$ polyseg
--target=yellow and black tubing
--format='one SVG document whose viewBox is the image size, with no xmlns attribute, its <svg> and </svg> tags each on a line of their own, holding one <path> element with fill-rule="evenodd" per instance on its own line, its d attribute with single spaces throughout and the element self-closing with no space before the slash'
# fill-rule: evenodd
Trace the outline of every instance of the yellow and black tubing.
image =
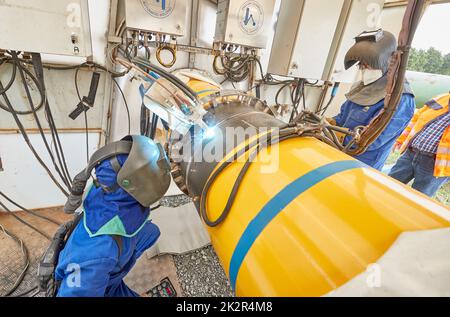
<svg viewBox="0 0 450 317">
<path fill-rule="evenodd" d="M 177 54 L 175 45 L 170 44 L 160 44 L 157 49 L 156 52 L 156 57 L 159 63 L 166 68 L 170 68 L 174 66 L 176 62 L 177 58 Z M 172 58 L 171 58 L 170 62 L 164 62 L 161 56 L 162 51 L 167 51 L 171 54 Z"/>
</svg>

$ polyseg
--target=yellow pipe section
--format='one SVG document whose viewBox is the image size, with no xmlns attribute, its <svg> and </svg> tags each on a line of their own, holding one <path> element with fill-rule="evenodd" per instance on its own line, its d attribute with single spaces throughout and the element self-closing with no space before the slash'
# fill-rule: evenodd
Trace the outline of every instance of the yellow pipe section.
<svg viewBox="0 0 450 317">
<path fill-rule="evenodd" d="M 237 295 L 246 297 L 261 296 L 322 296 L 338 288 L 366 270 L 370 264 L 376 263 L 394 243 L 401 233 L 450 227 L 450 222 L 439 215 L 449 215 L 449 209 L 377 171 L 364 166 L 348 156 L 313 138 L 297 138 L 284 141 L 259 154 L 257 161 L 252 164 L 242 183 L 230 213 L 224 222 L 216 228 L 208 228 L 213 245 Z M 238 161 L 229 166 L 216 178 L 207 195 L 207 208 L 210 219 L 217 219 L 223 208 L 244 162 Z"/>
<path fill-rule="evenodd" d="M 208 229 L 213 245 L 237 295 L 242 297 L 313 296 L 323 296 L 350 281 L 380 259 L 403 232 L 437 229 L 450 227 L 450 213 L 448 209 L 425 196 L 373 169 L 369 168 L 339 151 L 313 138 L 294 138 L 275 145 L 259 154 L 242 181 L 231 211 L 225 221 L 217 227 Z M 240 159 L 225 169 L 216 179 L 207 194 L 207 210 L 210 219 L 217 219 L 226 204 L 232 188 L 246 160 Z M 188 84 L 202 98 L 216 91 L 218 87 L 202 81 L 191 79 Z M 246 146 L 245 142 L 226 156 L 220 165 Z M 254 136 L 249 143 L 262 136 Z"/>
</svg>

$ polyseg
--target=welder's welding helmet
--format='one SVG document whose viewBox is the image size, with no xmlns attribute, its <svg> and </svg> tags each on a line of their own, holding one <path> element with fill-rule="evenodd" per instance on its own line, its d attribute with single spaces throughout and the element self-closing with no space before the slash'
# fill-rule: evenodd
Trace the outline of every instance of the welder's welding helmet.
<svg viewBox="0 0 450 317">
<path fill-rule="evenodd" d="M 165 152 L 161 145 L 144 136 L 128 136 L 120 141 L 109 144 L 102 148 L 92 155 L 88 167 L 75 177 L 72 185 L 71 192 L 64 209 L 65 213 L 73 213 L 81 206 L 84 190 L 94 168 L 106 160 L 110 160 L 111 165 L 117 175 L 117 184 L 108 187 L 96 181 L 94 184 L 101 187 L 106 193 L 115 191 L 120 188 L 124 190 L 143 206 L 148 207 L 162 198 L 169 188 L 171 180 L 170 171 L 170 165 Z M 118 155 L 129 155 L 122 167 L 117 158 Z"/>
<path fill-rule="evenodd" d="M 390 59 L 397 47 L 397 41 L 395 37 L 392 33 L 383 30 L 379 30 L 378 33 L 371 36 L 365 36 L 365 32 L 356 38 L 356 43 L 350 48 L 345 57 L 344 63 L 347 70 L 357 63 L 365 64 L 369 66 L 373 69 L 381 70 L 384 75 L 388 71 Z"/>
</svg>

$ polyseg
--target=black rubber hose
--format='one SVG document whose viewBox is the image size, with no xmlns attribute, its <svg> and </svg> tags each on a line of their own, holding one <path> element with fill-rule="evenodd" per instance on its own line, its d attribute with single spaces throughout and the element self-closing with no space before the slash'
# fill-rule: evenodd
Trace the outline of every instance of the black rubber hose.
<svg viewBox="0 0 450 317">
<path fill-rule="evenodd" d="M 233 156 L 233 160 L 225 162 L 218 168 L 215 171 L 208 180 L 203 190 L 200 202 L 200 214 L 206 225 L 210 227 L 216 227 L 222 223 L 227 217 L 232 208 L 241 184 L 250 167 L 253 160 L 260 152 L 263 148 L 283 141 L 289 138 L 298 137 L 297 133 L 293 130 L 287 128 L 279 131 L 281 135 L 277 138 L 272 140 L 272 135 L 270 134 L 263 136 L 269 139 L 266 144 L 261 144 L 260 139 L 257 140 L 245 146 L 243 150 L 239 151 Z M 210 188 L 216 179 L 227 167 L 235 162 L 238 158 L 246 153 L 255 146 L 257 147 L 249 156 L 248 160 L 245 163 L 238 176 L 230 194 L 225 207 L 218 218 L 216 220 L 212 220 L 209 218 L 206 206 L 206 200 Z"/>
<path fill-rule="evenodd" d="M 50 222 L 56 225 L 60 226 L 62 223 L 50 218 L 39 214 L 33 211 L 27 209 L 17 203 L 7 196 L 1 191 L 0 190 L 0 195 L 10 203 L 19 208 L 25 212 L 31 215 L 42 219 Z"/>
<path fill-rule="evenodd" d="M 21 284 L 30 265 L 29 253 L 27 248 L 23 241 L 15 235 L 10 232 L 0 224 L 0 229 L 9 237 L 19 245 L 23 254 L 24 260 L 24 265 L 22 270 L 19 276 L 13 286 L 4 294 L 1 296 L 7 297 L 14 293 L 20 285 Z M 28 294 L 29 292 L 25 293 Z"/>
<path fill-rule="evenodd" d="M 112 80 L 118 89 L 120 93 L 124 103 L 126 110 L 127 114 L 128 130 L 128 135 L 131 135 L 131 119 L 130 110 L 128 104 L 128 102 L 122 89 L 117 81 L 113 78 Z"/>
<path fill-rule="evenodd" d="M 15 294 L 14 297 L 24 297 L 30 293 L 34 291 L 38 291 L 38 286 L 35 286 L 33 287 L 21 292 L 22 293 Z M 34 295 L 30 296 L 30 297 L 34 297 L 32 296 Z"/>
<path fill-rule="evenodd" d="M 50 177 L 55 184 L 61 191 L 66 197 L 68 197 L 68 193 L 56 179 L 52 172 L 50 170 L 41 158 L 35 149 L 31 142 L 25 129 L 13 107 L 8 98 L 6 94 L 3 94 L 3 96 L 7 105 L 11 111 L 9 112 L 11 112 L 16 123 L 21 133 L 21 134 L 29 148 L 39 163 L 44 169 Z M 3 87 L 0 81 L 0 89 Z"/>
<path fill-rule="evenodd" d="M 280 106 L 279 99 L 279 97 L 281 93 L 285 88 L 290 86 L 293 83 L 289 82 L 287 83 L 285 83 L 277 92 L 275 96 L 275 102 L 277 106 Z"/>
<path fill-rule="evenodd" d="M 20 222 L 26 226 L 30 228 L 38 233 L 44 237 L 49 240 L 51 240 L 51 237 L 45 233 L 38 229 L 34 226 L 30 224 L 18 216 L 16 215 L 9 209 L 0 201 L 0 206 L 13 217 Z"/>
<path fill-rule="evenodd" d="M 30 79 L 34 82 L 39 91 L 40 97 L 40 101 L 37 106 L 33 105 L 33 109 L 25 111 L 13 110 L 10 109 L 1 102 L 0 103 L 0 108 L 8 112 L 14 111 L 17 115 L 27 115 L 35 113 L 43 107 L 45 102 L 45 97 L 44 92 L 43 92 L 37 79 L 29 70 L 18 65 L 17 66 L 18 62 L 14 62 L 14 63 L 18 69 L 19 67 L 19 71 L 21 74 L 23 73 L 27 74 Z M 28 89 L 28 82 L 27 84 L 25 80 L 24 82 L 25 88 Z M 8 90 L 3 87 L 0 90 L 1 91 Z M 0 94 L 1 95 L 5 96 L 6 91 Z"/>
<path fill-rule="evenodd" d="M 198 103 L 198 101 L 197 94 L 189 87 L 179 79 L 177 77 L 163 69 L 141 58 L 134 58 L 132 62 L 145 68 L 147 68 L 163 77 L 169 81 L 184 92 L 190 99 L 196 103 Z"/>
<path fill-rule="evenodd" d="M 32 98 L 31 93 L 26 82 L 24 71 L 25 69 L 19 65 L 19 71 L 26 94 L 29 105 L 31 109 L 31 113 L 35 120 L 38 127 L 39 132 L 49 155 L 52 161 L 56 171 L 66 186 L 70 189 L 70 184 L 66 178 L 64 174 L 55 162 L 55 158 L 53 154 L 49 144 L 44 133 L 40 120 L 37 114 L 37 110 L 34 106 Z M 42 105 L 46 104 L 46 99 L 45 92 L 38 79 L 34 77 L 41 93 L 42 99 Z M 16 53 L 13 53 L 13 61 L 19 64 Z"/>
<path fill-rule="evenodd" d="M 7 92 L 13 84 L 15 82 L 17 70 L 17 66 L 14 62 L 13 64 L 13 69 L 10 81 L 8 83 L 4 88 L 0 90 L 0 95 L 1 95 Z M 0 64 L 0 67 L 6 62 L 4 61 L 3 60 Z"/>
<path fill-rule="evenodd" d="M 32 58 L 34 69 L 45 97 L 45 103 L 44 110 L 51 134 L 52 140 L 55 147 L 56 154 L 60 168 L 67 184 L 70 188 L 72 180 L 68 169 L 66 160 L 63 148 L 60 139 L 59 135 L 47 97 L 47 93 L 45 85 L 44 72 L 43 66 L 40 54 L 33 53 Z M 52 153 L 48 154 L 52 157 Z"/>
</svg>

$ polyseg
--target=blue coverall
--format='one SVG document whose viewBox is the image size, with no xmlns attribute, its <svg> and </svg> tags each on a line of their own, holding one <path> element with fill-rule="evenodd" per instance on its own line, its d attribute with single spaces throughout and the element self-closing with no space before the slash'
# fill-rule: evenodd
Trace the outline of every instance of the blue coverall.
<svg viewBox="0 0 450 317">
<path fill-rule="evenodd" d="M 59 261 L 56 271 L 56 280 L 62 282 L 56 296 L 63 297 L 133 297 L 140 296 L 125 285 L 123 279 L 132 268 L 140 256 L 156 242 L 160 234 L 158 227 L 149 220 L 150 209 L 141 206 L 138 202 L 121 188 L 112 193 L 106 193 L 100 188 L 92 187 L 84 202 L 84 216 L 68 240 L 59 257 Z M 116 175 L 109 161 L 104 161 L 96 170 L 96 176 L 102 185 L 111 186 L 116 183 Z M 119 244 L 113 239 L 112 235 L 119 236 L 122 242 L 119 256 Z M 122 155 L 117 158 L 122 166 L 127 156 Z"/>
<path fill-rule="evenodd" d="M 415 109 L 415 103 L 414 96 L 408 93 L 404 93 L 401 99 L 397 110 L 389 124 L 379 137 L 371 144 L 366 152 L 356 157 L 355 158 L 372 167 L 378 170 L 382 170 L 391 152 L 395 142 L 406 128 L 414 115 Z M 342 106 L 339 114 L 334 118 L 338 126 L 353 130 L 360 126 L 367 126 L 380 112 L 384 106 L 384 99 L 370 107 L 365 107 L 348 100 Z M 347 137 L 344 142 L 344 146 L 349 143 L 351 137 Z"/>
</svg>

